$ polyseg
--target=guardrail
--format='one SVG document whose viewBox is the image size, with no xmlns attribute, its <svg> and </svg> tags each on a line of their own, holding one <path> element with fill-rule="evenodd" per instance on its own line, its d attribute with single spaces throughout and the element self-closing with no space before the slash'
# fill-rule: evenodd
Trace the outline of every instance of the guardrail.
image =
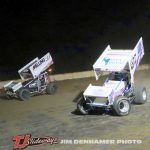
<svg viewBox="0 0 150 150">
<path fill-rule="evenodd" d="M 77 72 L 72 73 L 68 73 L 60 74 L 52 75 L 53 78 L 57 81 L 67 80 L 72 79 L 86 78 L 90 77 L 94 77 L 94 73 L 93 70 L 89 71 Z M 150 69 L 150 64 L 142 64 L 144 65 L 140 65 L 138 69 L 139 70 L 146 70 Z M 7 82 L 10 82 L 8 81 L 4 81 L 0 82 L 0 88 L 4 86 L 3 85 Z M 13 80 L 17 82 L 21 81 L 21 79 L 20 79 L 16 80 Z M 102 74 L 105 75 L 107 74 Z"/>
</svg>

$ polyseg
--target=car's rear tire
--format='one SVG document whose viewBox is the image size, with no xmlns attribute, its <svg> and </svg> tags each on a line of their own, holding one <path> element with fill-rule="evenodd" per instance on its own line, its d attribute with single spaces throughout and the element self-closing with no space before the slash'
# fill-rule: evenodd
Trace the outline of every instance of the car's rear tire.
<svg viewBox="0 0 150 150">
<path fill-rule="evenodd" d="M 18 97 L 22 100 L 24 101 L 29 99 L 30 97 L 30 91 L 28 89 L 24 89 L 24 88 L 20 90 L 18 94 Z"/>
<path fill-rule="evenodd" d="M 117 98 L 114 102 L 112 108 L 114 113 L 119 116 L 124 116 L 128 115 L 131 109 L 131 104 L 129 100 L 125 97 L 123 96 L 121 96 Z"/>
<path fill-rule="evenodd" d="M 55 83 L 49 83 L 46 88 L 46 93 L 49 94 L 55 94 L 57 90 L 57 84 Z"/>
<path fill-rule="evenodd" d="M 89 114 L 89 113 L 91 109 L 89 105 L 86 104 L 91 102 L 90 101 L 89 99 L 85 100 L 83 96 L 81 96 L 78 101 L 77 104 L 77 110 L 83 115 L 85 115 Z"/>
<path fill-rule="evenodd" d="M 141 88 L 136 88 L 134 89 L 135 99 L 133 101 L 134 104 L 145 104 L 147 100 L 147 95 L 146 88 L 144 87 L 139 87 Z"/>
</svg>

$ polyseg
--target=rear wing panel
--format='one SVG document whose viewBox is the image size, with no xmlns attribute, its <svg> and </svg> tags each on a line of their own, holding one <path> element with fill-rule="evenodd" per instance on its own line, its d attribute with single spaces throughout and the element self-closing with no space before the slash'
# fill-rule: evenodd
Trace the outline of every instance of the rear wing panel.
<svg viewBox="0 0 150 150">
<path fill-rule="evenodd" d="M 33 78 L 37 78 L 35 77 L 39 76 L 39 74 L 45 70 L 52 64 L 53 64 L 53 60 L 50 54 L 51 53 L 48 53 L 40 59 L 34 64 L 31 66 L 29 67 L 31 68 L 29 68 L 32 74 Z"/>
<path fill-rule="evenodd" d="M 34 64 L 39 60 L 37 56 L 35 59 L 34 59 L 26 65 L 19 70 L 18 71 L 19 74 L 22 80 L 26 80 L 24 79 L 28 78 L 29 75 L 33 76 L 31 74 L 31 72 L 29 72 L 30 65 L 31 66 Z"/>
<path fill-rule="evenodd" d="M 131 59 L 129 60 L 129 64 L 131 76 L 134 76 L 134 74 L 138 67 L 140 62 L 144 55 L 144 49 L 142 37 L 141 37 L 133 50 L 131 54 Z"/>
</svg>

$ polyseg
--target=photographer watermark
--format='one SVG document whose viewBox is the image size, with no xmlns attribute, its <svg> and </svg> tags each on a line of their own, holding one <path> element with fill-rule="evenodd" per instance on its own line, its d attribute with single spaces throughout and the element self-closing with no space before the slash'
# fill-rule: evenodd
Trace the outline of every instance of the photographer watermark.
<svg viewBox="0 0 150 150">
<path fill-rule="evenodd" d="M 142 140 L 138 139 L 116 139 L 118 140 L 110 139 L 62 139 L 61 141 L 60 139 L 60 144 L 77 144 L 75 145 L 80 144 L 142 144 Z"/>
</svg>

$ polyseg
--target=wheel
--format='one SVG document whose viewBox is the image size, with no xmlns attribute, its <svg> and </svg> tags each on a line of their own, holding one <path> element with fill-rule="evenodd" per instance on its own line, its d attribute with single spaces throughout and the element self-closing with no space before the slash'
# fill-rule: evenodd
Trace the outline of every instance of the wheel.
<svg viewBox="0 0 150 150">
<path fill-rule="evenodd" d="M 13 98 L 9 95 L 6 95 L 6 97 L 9 101 L 10 100 Z"/>
<path fill-rule="evenodd" d="M 12 98 L 10 95 L 6 94 L 6 98 L 9 100 L 13 99 Z"/>
<path fill-rule="evenodd" d="M 49 83 L 46 88 L 46 93 L 49 94 L 55 94 L 57 90 L 57 86 L 56 83 Z"/>
<path fill-rule="evenodd" d="M 112 108 L 116 115 L 120 116 L 124 116 L 128 115 L 131 109 L 131 104 L 129 100 L 125 97 L 121 96 L 122 97 L 119 97 L 115 100 L 113 105 Z"/>
<path fill-rule="evenodd" d="M 87 106 L 87 103 L 91 103 L 91 101 L 89 99 L 85 100 L 83 96 L 81 96 L 78 101 L 77 105 L 77 109 L 81 114 L 86 115 L 90 113 L 88 112 L 92 109 L 91 108 L 88 104 Z"/>
<path fill-rule="evenodd" d="M 30 91 L 27 89 L 21 89 L 18 94 L 18 96 L 20 99 L 24 101 L 29 99 L 30 97 Z"/>
<path fill-rule="evenodd" d="M 12 97 L 9 91 L 6 91 L 5 96 L 7 100 L 11 100 L 12 98 Z"/>
<path fill-rule="evenodd" d="M 146 103 L 147 99 L 147 95 L 146 88 L 144 87 L 139 87 L 141 88 L 136 88 L 134 89 L 135 99 L 133 101 L 134 104 L 142 104 Z"/>
</svg>

